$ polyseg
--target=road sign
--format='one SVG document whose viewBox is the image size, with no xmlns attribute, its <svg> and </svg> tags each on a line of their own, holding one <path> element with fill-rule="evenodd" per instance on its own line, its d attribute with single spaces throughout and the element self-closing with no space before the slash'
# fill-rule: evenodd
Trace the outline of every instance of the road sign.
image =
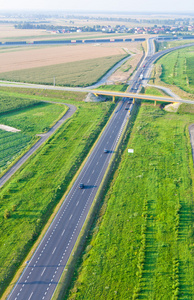
<svg viewBox="0 0 194 300">
<path fill-rule="evenodd" d="M 134 153 L 134 149 L 128 149 L 128 153 Z"/>
</svg>

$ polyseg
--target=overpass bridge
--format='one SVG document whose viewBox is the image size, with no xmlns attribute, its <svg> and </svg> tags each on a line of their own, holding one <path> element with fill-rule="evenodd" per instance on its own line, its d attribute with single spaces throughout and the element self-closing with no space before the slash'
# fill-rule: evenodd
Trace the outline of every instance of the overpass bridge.
<svg viewBox="0 0 194 300">
<path fill-rule="evenodd" d="M 164 97 L 141 94 L 138 94 L 126 92 L 121 92 L 111 91 L 87 89 L 82 89 L 82 91 L 84 90 L 84 92 L 91 93 L 95 94 L 96 96 L 101 95 L 106 96 L 110 96 L 113 98 L 113 102 L 115 102 L 115 97 L 129 98 L 132 99 L 134 104 L 135 99 L 139 99 L 144 100 L 154 101 L 156 105 L 156 103 L 157 101 L 162 102 L 183 103 L 194 104 L 194 100 L 180 99 L 175 99 L 171 97 Z"/>
<path fill-rule="evenodd" d="M 111 96 L 113 100 L 113 102 L 115 101 L 115 97 L 128 98 L 134 99 L 133 100 L 133 102 L 137 99 L 152 101 L 156 102 L 155 103 L 155 105 L 157 101 L 162 102 L 181 103 L 194 104 L 194 100 L 184 99 L 177 99 L 170 97 L 164 97 L 148 95 L 137 93 L 139 94 L 128 92 L 112 91 L 96 89 L 92 89 L 75 87 L 67 87 L 53 86 L 37 84 L 30 84 L 14 82 L 9 82 L 0 81 L 0 86 L 7 87 L 27 88 L 40 89 L 57 90 L 75 92 L 87 93 L 91 93 L 97 96 L 100 95 L 107 96 Z"/>
</svg>

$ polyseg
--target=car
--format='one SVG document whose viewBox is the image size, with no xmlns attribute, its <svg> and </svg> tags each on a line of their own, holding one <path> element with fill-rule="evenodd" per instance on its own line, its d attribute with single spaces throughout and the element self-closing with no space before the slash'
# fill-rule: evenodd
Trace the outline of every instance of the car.
<svg viewBox="0 0 194 300">
<path fill-rule="evenodd" d="M 84 189 L 84 184 L 82 183 L 79 184 L 79 189 Z"/>
<path fill-rule="evenodd" d="M 126 107 L 125 106 L 125 110 L 128 110 L 130 108 Z"/>
<path fill-rule="evenodd" d="M 108 153 L 108 150 L 106 149 L 104 149 L 104 153 Z"/>
</svg>

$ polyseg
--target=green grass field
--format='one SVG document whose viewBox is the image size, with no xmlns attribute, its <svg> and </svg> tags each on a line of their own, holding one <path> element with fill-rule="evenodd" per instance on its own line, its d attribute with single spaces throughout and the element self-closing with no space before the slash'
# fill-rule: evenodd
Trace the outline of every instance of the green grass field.
<svg viewBox="0 0 194 300">
<path fill-rule="evenodd" d="M 161 71 L 160 79 L 166 83 L 171 85 L 175 85 L 187 92 L 193 94 L 194 92 L 194 75 L 193 71 L 194 59 L 194 47 L 189 47 L 189 48 L 178 50 L 168 54 L 161 58 L 157 63 L 157 65 L 161 65 L 162 70 Z"/>
<path fill-rule="evenodd" d="M 92 146 L 114 107 L 114 104 L 109 102 L 103 103 L 86 103 L 79 101 L 76 102 L 72 99 L 77 96 L 73 94 L 72 98 L 70 102 L 76 104 L 77 110 L 74 114 L 40 150 L 30 159 L 14 177 L 13 179 L 0 190 L 0 292 L 0 296 L 5 289 L 36 239 L 57 204 L 66 190 L 76 172 Z M 69 102 L 65 97 L 65 92 L 58 93 L 58 98 L 52 100 L 59 102 Z M 47 91 L 47 96 L 46 100 L 51 99 L 47 97 L 52 96 L 52 91 Z M 8 210 L 10 217 L 6 218 Z M 36 93 L 37 91 L 30 91 L 29 93 Z M 71 94 L 67 93 L 67 99 Z M 41 95 L 40 99 L 45 98 Z"/>
<path fill-rule="evenodd" d="M 123 84 L 120 84 L 116 85 L 102 85 L 97 88 L 101 90 L 114 91 L 120 91 L 125 92 L 128 86 L 128 85 Z"/>
<path fill-rule="evenodd" d="M 150 300 L 193 299 L 194 293 L 194 272 L 193 268 L 194 260 L 193 193 L 193 184 L 194 174 L 188 129 L 187 125 L 193 122 L 193 114 L 185 114 L 184 109 L 178 114 L 173 114 L 163 111 L 158 107 L 143 104 L 134 125 L 127 147 L 123 153 L 121 162 L 112 182 L 99 215 L 100 219 L 94 224 L 89 242 L 86 246 L 79 269 L 75 271 L 74 282 L 68 296 L 64 295 L 63 299 L 107 299 L 146 299 Z M 134 154 L 128 154 L 127 149 L 134 148 Z"/>
<path fill-rule="evenodd" d="M 161 90 L 154 87 L 148 87 L 150 86 L 146 87 L 146 90 L 144 87 L 142 92 L 141 90 L 141 93 L 145 93 L 147 95 L 151 95 L 162 96 L 166 95 L 165 96 L 167 95 L 163 93 Z"/>
<path fill-rule="evenodd" d="M 69 86 L 85 86 L 90 85 L 96 82 L 108 71 L 118 62 L 128 55 L 116 55 L 114 56 L 106 57 L 95 59 L 86 60 L 68 63 L 36 68 L 34 68 L 3 73 L 0 73 L 0 80 L 6 80 L 20 82 L 36 83 L 41 84 L 47 84 L 52 85 L 55 76 L 56 85 Z"/>
<path fill-rule="evenodd" d="M 31 106 L 36 105 L 40 102 L 35 99 L 29 99 L 26 97 L 18 97 L 14 95 L 10 95 L 10 93 L 6 93 L 2 91 L 0 91 L 0 115 L 1 115 L 6 112 L 11 111 L 22 109 L 22 108 Z"/>
<path fill-rule="evenodd" d="M 170 48 L 182 45 L 193 43 L 193 40 L 189 40 L 189 39 L 187 40 L 179 40 L 175 41 L 177 40 L 168 41 L 156 42 L 155 40 L 155 46 L 156 52 L 164 50 Z"/>
<path fill-rule="evenodd" d="M 21 132 L 13 133 L 0 130 L 0 173 L 10 165 L 21 153 L 25 151 L 25 148 L 31 144 L 38 139 L 36 135 L 47 131 L 56 121 L 67 109 L 64 105 L 63 106 L 45 103 L 29 98 L 25 96 L 17 96 L 10 93 L 0 92 L 0 105 L 1 109 L 0 118 L 0 124 L 7 125 L 21 130 Z"/>
</svg>

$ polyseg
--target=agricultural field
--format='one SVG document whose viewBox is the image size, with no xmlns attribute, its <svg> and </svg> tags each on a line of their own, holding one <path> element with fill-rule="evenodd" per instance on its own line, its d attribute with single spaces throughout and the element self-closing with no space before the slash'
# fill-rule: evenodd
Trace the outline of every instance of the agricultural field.
<svg viewBox="0 0 194 300">
<path fill-rule="evenodd" d="M 4 73 L 0 73 L 0 79 L 4 80 L 25 82 L 43 84 L 53 84 L 53 78 L 55 78 L 56 85 L 69 86 L 87 86 L 92 84 L 96 82 L 110 69 L 119 61 L 126 57 L 126 55 L 116 55 L 102 58 L 86 60 L 75 62 L 57 65 L 48 66 L 44 67 L 27 69 L 19 71 L 8 72 Z"/>
<path fill-rule="evenodd" d="M 69 92 L 65 98 L 66 92 L 56 91 L 54 99 L 52 96 L 55 91 L 44 91 L 47 96 L 33 96 L 39 100 L 49 100 L 66 103 L 66 102 L 73 103 L 77 106 L 77 110 L 71 118 L 66 121 L 59 129 L 48 141 L 21 169 L 0 191 L 0 280 L 1 284 L 0 289 L 0 296 L 8 285 L 16 271 L 39 235 L 42 229 L 73 178 L 97 137 L 106 123 L 115 105 L 111 102 L 99 103 L 87 103 L 78 100 L 74 101 L 77 97 L 73 92 L 71 100 Z M 29 91 L 29 94 L 37 93 L 37 91 Z M 28 93 L 28 89 L 24 92 Z M 34 97 L 29 95 L 30 98 Z"/>
<path fill-rule="evenodd" d="M 156 62 L 153 73 L 152 79 L 150 80 L 151 84 L 163 85 L 167 86 L 172 89 L 175 93 L 184 98 L 188 98 L 193 99 L 194 89 L 194 75 L 193 71 L 194 59 L 194 47 L 189 47 L 187 48 L 178 50 L 168 54 L 164 56 Z"/>
<path fill-rule="evenodd" d="M 81 259 L 79 263 L 79 267 L 75 272 L 71 289 L 68 294 L 64 295 L 63 299 L 139 299 L 175 299 L 193 299 L 194 291 L 194 273 L 193 269 L 194 259 L 193 255 L 194 249 L 193 204 L 193 184 L 194 174 L 190 142 L 188 130 L 188 125 L 192 123 L 194 115 L 184 112 L 184 108 L 177 114 L 168 113 L 153 105 L 143 104 L 140 108 L 139 113 L 133 127 L 127 146 L 122 156 L 121 161 L 106 196 L 98 218 L 93 227 Z M 134 149 L 134 154 L 129 154 L 127 151 L 128 147 Z"/>
<path fill-rule="evenodd" d="M 21 154 L 21 152 L 25 151 L 26 147 L 29 146 L 39 138 L 36 135 L 47 131 L 60 116 L 65 113 L 67 107 L 63 106 L 45 103 L 38 100 L 23 96 L 17 96 L 9 92 L 9 93 L 4 92 L 0 91 L 0 124 L 7 125 L 20 130 L 20 132 L 8 132 L 0 129 L 0 173 L 9 166 L 10 163 Z"/>
<path fill-rule="evenodd" d="M 120 55 L 125 55 L 126 51 L 122 47 L 121 45 L 115 45 L 111 44 L 111 46 L 91 44 L 89 45 L 67 45 L 63 46 L 59 45 L 43 47 L 41 46 L 38 48 L 36 45 L 35 50 L 33 46 L 24 48 L 23 46 L 20 50 L 19 46 L 13 53 L 13 49 L 8 47 L 6 52 L 0 53 L 1 66 L 0 67 L 0 73 L 13 71 L 20 70 L 26 70 L 26 69 L 42 67 L 75 62 L 83 61 L 92 59 L 96 59 L 108 57 L 112 57 Z"/>
</svg>

